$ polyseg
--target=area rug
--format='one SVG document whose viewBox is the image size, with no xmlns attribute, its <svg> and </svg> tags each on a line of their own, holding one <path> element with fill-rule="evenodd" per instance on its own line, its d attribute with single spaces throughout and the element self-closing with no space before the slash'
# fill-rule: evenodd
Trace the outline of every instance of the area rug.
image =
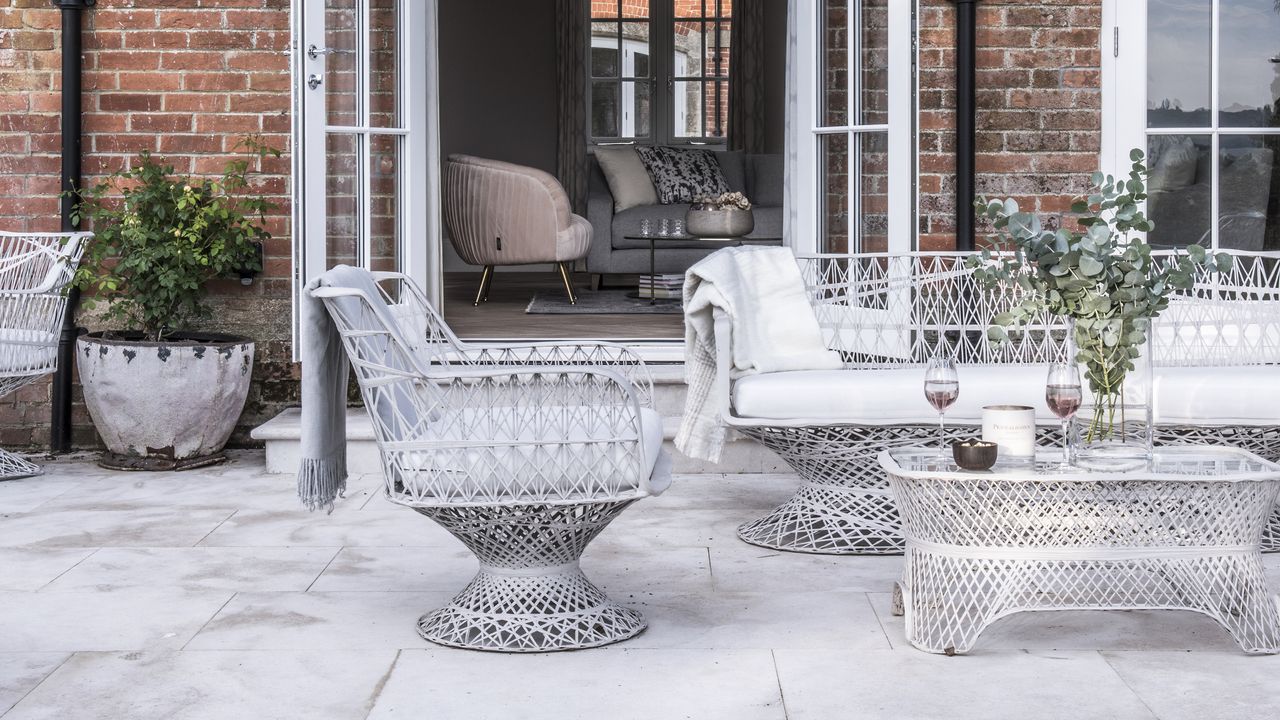
<svg viewBox="0 0 1280 720">
<path fill-rule="evenodd" d="M 677 300 L 659 301 L 651 306 L 647 299 L 628 298 L 627 294 L 635 290 L 618 289 L 614 290 L 606 289 L 597 291 L 579 291 L 576 305 L 570 303 L 563 293 L 536 293 L 526 309 L 526 314 L 581 314 L 586 315 L 609 314 L 666 314 L 679 315 L 683 312 L 681 303 Z"/>
</svg>

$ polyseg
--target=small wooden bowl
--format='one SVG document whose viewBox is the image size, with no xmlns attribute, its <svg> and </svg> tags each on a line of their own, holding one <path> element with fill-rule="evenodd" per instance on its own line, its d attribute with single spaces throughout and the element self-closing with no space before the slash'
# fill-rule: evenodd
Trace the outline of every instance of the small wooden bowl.
<svg viewBox="0 0 1280 720">
<path fill-rule="evenodd" d="M 989 470 L 997 461 L 997 443 L 972 439 L 953 442 L 952 446 L 954 462 L 963 469 L 971 471 Z"/>
</svg>

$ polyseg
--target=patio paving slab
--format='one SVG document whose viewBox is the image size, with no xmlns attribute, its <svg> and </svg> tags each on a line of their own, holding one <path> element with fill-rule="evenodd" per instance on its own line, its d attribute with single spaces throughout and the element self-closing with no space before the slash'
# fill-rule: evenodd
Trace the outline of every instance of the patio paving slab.
<svg viewBox="0 0 1280 720">
<path fill-rule="evenodd" d="M 0 522 L 0 547 L 31 545 L 50 547 L 169 547 L 194 545 L 229 518 L 233 512 L 226 509 L 177 511 L 164 507 L 161 500 L 148 509 L 115 511 L 103 510 L 37 510 L 9 515 Z"/>
<path fill-rule="evenodd" d="M 749 545 L 734 538 L 736 542 L 719 545 L 709 550 L 715 589 L 723 592 L 764 591 L 788 592 L 801 588 L 811 591 L 889 592 L 901 573 L 902 558 L 893 556 L 867 556 L 850 563 L 850 557 L 785 552 Z"/>
<path fill-rule="evenodd" d="M 45 548 L 29 547 L 7 548 L 0 547 L 0 590 L 36 591 L 48 584 L 95 552 L 95 548 Z"/>
<path fill-rule="evenodd" d="M 433 720 L 656 720 L 691 718 L 699 720 L 782 720 L 786 718 L 776 680 L 771 654 L 764 650 L 650 650 L 618 647 L 608 649 L 527 657 L 441 650 L 406 650 L 401 653 L 387 683 L 369 715 L 369 720 L 386 720 L 392 718 L 429 718 Z"/>
<path fill-rule="evenodd" d="M 121 651 L 160 648 L 179 649 L 233 596 L 231 592 L 186 592 L 175 590 L 132 589 L 110 592 L 23 593 L 19 592 L 0 592 L 0 651 Z"/>
<path fill-rule="evenodd" d="M 1103 652 L 1103 656 L 1126 683 L 1163 720 L 1200 720 L 1207 718 L 1259 719 L 1280 717 L 1280 695 L 1277 691 L 1280 675 L 1280 656 L 1254 657 L 1231 651 L 1194 653 L 1170 652 Z"/>
<path fill-rule="evenodd" d="M 277 591 L 306 591 L 338 552 L 339 548 L 248 548 L 194 547 L 190 548 L 102 548 L 44 588 L 44 592 L 60 592 L 72 590 L 116 590 L 124 588 L 178 588 L 188 590 Z"/>
<path fill-rule="evenodd" d="M 239 593 L 186 647 L 193 650 L 377 650 L 423 647 L 426 642 L 416 633 L 416 622 L 422 614 L 447 602 L 453 592 L 283 592 L 279 593 Z"/>
<path fill-rule="evenodd" d="M 0 652 L 0 715 L 4 715 L 10 708 L 25 696 L 70 656 L 66 653 L 22 653 Z"/>
<path fill-rule="evenodd" d="M 294 720 L 345 720 L 364 717 L 395 658 L 394 651 L 370 652 L 187 652 L 77 653 L 4 716 L 6 720 L 62 720 L 71 716 L 78 720 Z"/>
<path fill-rule="evenodd" d="M 1045 653 L 1039 652 L 987 653 L 950 657 L 913 652 L 873 651 L 811 651 L 779 650 L 775 652 L 780 682 L 789 720 L 827 720 L 846 717 L 861 720 L 1027 720 L 1136 720 L 1157 717 L 1097 653 Z"/>
<path fill-rule="evenodd" d="M 298 506 L 297 498 L 289 498 L 278 511 L 249 510 L 238 512 L 200 542 L 202 546 L 280 547 L 306 546 L 313 547 L 386 547 L 407 546 L 430 547 L 461 547 L 460 543 L 440 526 L 415 512 L 374 498 L 384 508 L 364 510 L 350 507 L 337 509 L 330 515 L 320 512 L 310 513 Z"/>
</svg>

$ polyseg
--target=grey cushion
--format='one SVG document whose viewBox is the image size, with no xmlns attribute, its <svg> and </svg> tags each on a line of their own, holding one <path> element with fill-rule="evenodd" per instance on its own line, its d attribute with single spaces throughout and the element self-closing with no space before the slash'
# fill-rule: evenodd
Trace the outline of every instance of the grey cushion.
<svg viewBox="0 0 1280 720">
<path fill-rule="evenodd" d="M 783 155 L 753 155 L 748 158 L 748 181 L 747 194 L 753 205 L 775 207 L 781 207 L 784 203 L 784 176 L 785 168 Z"/>
<path fill-rule="evenodd" d="M 714 153 L 730 191 L 747 193 L 746 179 L 746 159 L 744 153 L 740 151 L 722 151 Z"/>
<path fill-rule="evenodd" d="M 719 164 L 711 152 L 703 150 L 695 150 L 657 146 L 640 146 L 635 149 L 653 181 L 660 203 L 665 205 L 689 203 L 699 196 L 718 195 L 728 192 L 728 185 Z"/>
<path fill-rule="evenodd" d="M 620 212 L 637 206 L 658 204 L 658 198 L 654 185 L 644 165 L 637 154 L 634 147 L 598 147 L 593 151 L 614 200 L 615 211 Z"/>
</svg>

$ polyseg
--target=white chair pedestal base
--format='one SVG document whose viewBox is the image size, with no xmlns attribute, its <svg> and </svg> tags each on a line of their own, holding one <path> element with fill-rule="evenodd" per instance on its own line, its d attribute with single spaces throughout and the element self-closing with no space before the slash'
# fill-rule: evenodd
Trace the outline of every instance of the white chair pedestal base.
<svg viewBox="0 0 1280 720">
<path fill-rule="evenodd" d="M 6 450 L 0 449 L 0 481 L 29 477 L 43 474 L 43 469 L 39 466 Z"/>
<path fill-rule="evenodd" d="M 443 645 L 478 650 L 518 653 L 580 649 L 611 644 L 637 635 L 648 626 L 641 613 L 614 603 L 582 573 L 578 563 L 583 550 L 597 534 L 635 500 L 626 500 L 566 505 L 532 505 L 476 507 L 419 507 L 414 509 L 435 520 L 466 544 L 480 558 L 481 572 L 445 607 L 428 613 L 419 620 L 418 631 L 426 640 Z"/>
</svg>

